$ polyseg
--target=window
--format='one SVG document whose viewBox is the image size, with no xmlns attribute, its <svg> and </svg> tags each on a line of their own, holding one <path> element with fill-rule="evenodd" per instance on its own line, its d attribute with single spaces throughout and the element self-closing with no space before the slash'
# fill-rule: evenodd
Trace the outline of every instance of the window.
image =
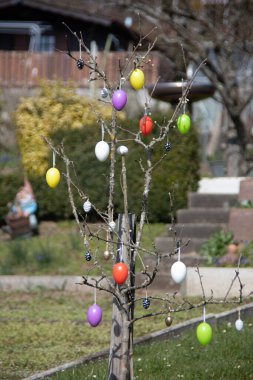
<svg viewBox="0 0 253 380">
<path fill-rule="evenodd" d="M 42 51 L 53 52 L 55 48 L 55 36 L 51 35 L 42 35 L 40 38 L 40 51 Z"/>
</svg>

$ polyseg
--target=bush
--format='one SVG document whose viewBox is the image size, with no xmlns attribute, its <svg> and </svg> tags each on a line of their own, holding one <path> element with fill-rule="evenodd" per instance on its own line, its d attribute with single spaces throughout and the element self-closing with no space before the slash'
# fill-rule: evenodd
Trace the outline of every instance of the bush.
<svg viewBox="0 0 253 380">
<path fill-rule="evenodd" d="M 221 257 L 226 254 L 228 246 L 232 241 L 233 239 L 233 233 L 231 232 L 227 232 L 227 233 L 222 230 L 214 233 L 208 240 L 201 248 L 200 254 L 204 257 L 206 264 L 209 265 L 215 264 L 217 260 Z"/>
<path fill-rule="evenodd" d="M 24 179 L 23 178 L 22 172 L 23 171 L 19 170 L 4 174 L 0 174 L 0 220 L 2 225 L 4 223 L 4 219 L 8 211 L 8 207 L 7 205 L 8 203 L 13 201 L 18 190 L 23 184 Z"/>
<path fill-rule="evenodd" d="M 72 180 L 78 184 L 100 210 L 105 210 L 107 206 L 108 182 L 106 176 L 108 172 L 109 162 L 100 162 L 95 158 L 94 151 L 95 145 L 101 138 L 101 131 L 97 120 L 99 112 L 107 122 L 111 112 L 111 107 L 100 107 L 98 103 L 77 95 L 71 87 L 67 88 L 58 83 L 56 84 L 44 84 L 39 95 L 32 98 L 23 100 L 16 113 L 18 136 L 24 169 L 32 182 L 39 206 L 39 218 L 69 218 L 72 214 L 69 204 L 64 176 L 57 188 L 53 190 L 47 187 L 44 179 L 46 170 L 51 166 L 52 158 L 48 147 L 41 138 L 40 134 L 50 137 L 56 146 L 64 141 L 65 152 L 74 163 L 76 168 L 72 172 Z M 199 177 L 198 173 L 199 165 L 198 142 L 194 126 L 187 135 L 181 135 L 176 129 L 168 136 L 173 148 L 154 173 L 149 202 L 148 215 L 150 221 L 169 221 L 169 197 L 168 192 L 175 189 L 175 210 L 186 206 L 187 191 L 196 190 Z M 143 182 L 143 177 L 139 161 L 145 159 L 142 147 L 127 141 L 129 152 L 127 159 L 127 164 L 129 199 L 129 210 L 138 214 L 140 213 Z M 121 185 L 120 180 L 120 158 L 118 155 L 116 166 L 116 213 L 123 210 Z M 118 122 L 122 127 L 135 131 L 138 126 L 138 120 L 125 120 L 124 114 L 120 112 Z M 165 151 L 164 142 L 155 146 L 153 154 L 154 162 L 158 161 L 161 155 Z M 82 200 L 75 193 L 78 208 L 82 213 Z M 65 171 L 63 163 L 58 160 L 56 164 L 60 171 Z M 162 123 L 164 116 L 153 116 L 154 119 Z M 96 108 L 97 115 L 93 112 Z M 109 137 L 105 135 L 105 141 Z"/>
</svg>

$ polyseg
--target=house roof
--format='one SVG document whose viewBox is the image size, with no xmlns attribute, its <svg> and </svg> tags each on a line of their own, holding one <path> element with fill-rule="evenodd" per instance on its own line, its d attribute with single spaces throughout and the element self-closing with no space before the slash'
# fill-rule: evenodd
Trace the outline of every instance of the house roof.
<svg viewBox="0 0 253 380">
<path fill-rule="evenodd" d="M 108 26 L 114 21 L 114 17 L 110 17 L 110 15 L 105 16 L 103 11 L 104 7 L 104 1 L 100 0 L 95 1 L 89 0 L 54 0 L 53 2 L 50 0 L 0 0 L 0 8 L 4 8 L 19 5 L 50 12 L 79 19 L 80 20 L 88 21 L 96 23 L 103 25 Z M 101 12 L 98 12 L 100 8 Z"/>
</svg>

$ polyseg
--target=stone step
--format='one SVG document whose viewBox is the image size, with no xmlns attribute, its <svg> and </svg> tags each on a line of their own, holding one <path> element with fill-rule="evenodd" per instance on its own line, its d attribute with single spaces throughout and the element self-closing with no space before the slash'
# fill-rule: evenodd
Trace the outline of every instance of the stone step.
<svg viewBox="0 0 253 380">
<path fill-rule="evenodd" d="M 187 223 L 183 224 L 178 222 L 175 226 L 176 232 L 177 232 L 177 236 L 186 236 L 189 238 L 205 238 L 207 239 L 216 232 L 222 230 L 226 230 L 226 224 L 222 223 L 204 223 L 206 224 L 200 223 Z M 171 230 L 172 226 L 168 224 L 168 229 L 169 235 L 171 234 Z"/>
<path fill-rule="evenodd" d="M 170 293 L 177 292 L 180 290 L 180 285 L 176 284 L 173 280 L 171 276 L 171 267 L 176 260 L 177 262 L 177 256 L 169 258 L 163 258 L 160 263 L 158 268 L 158 272 L 155 279 L 152 284 L 148 287 L 148 291 L 155 291 L 159 290 Z M 203 263 L 203 258 L 196 254 L 185 254 L 181 253 L 181 259 L 187 267 L 194 267 Z M 156 261 L 155 257 L 150 255 L 146 255 L 144 259 L 145 265 L 148 266 L 148 270 L 152 271 L 154 269 Z M 138 285 L 142 283 L 145 279 L 145 275 L 139 273 L 136 277 L 136 284 Z"/>
<path fill-rule="evenodd" d="M 171 276 L 170 272 L 170 268 L 168 267 L 167 271 L 163 270 L 163 273 L 159 270 L 154 280 L 147 290 L 149 294 L 149 291 L 162 291 L 165 293 L 171 293 L 178 292 L 180 289 L 180 285 L 175 283 L 172 279 Z M 141 284 L 144 280 L 144 276 L 140 276 L 138 275 L 136 279 L 136 284 L 137 286 Z"/>
<path fill-rule="evenodd" d="M 231 206 L 234 206 L 238 201 L 238 195 L 236 194 L 207 194 L 199 193 L 193 192 L 195 193 L 188 193 L 188 207 L 191 208 L 197 208 L 201 207 L 212 208 L 222 208 L 226 209 Z"/>
<path fill-rule="evenodd" d="M 199 252 L 201 247 L 208 239 L 204 238 L 191 238 L 191 239 L 184 236 L 182 243 L 182 253 L 185 254 L 183 253 Z M 156 247 L 159 253 L 169 253 L 173 251 L 173 249 L 174 239 L 169 237 L 157 237 L 155 241 Z"/>
<path fill-rule="evenodd" d="M 177 222 L 180 223 L 228 223 L 229 215 L 229 210 L 225 210 L 220 208 L 195 208 L 191 209 L 182 209 L 177 211 Z"/>
<path fill-rule="evenodd" d="M 194 252 L 190 253 L 181 253 L 181 259 L 185 264 L 186 266 L 190 266 L 194 267 L 194 266 L 203 264 L 204 263 L 204 259 L 198 254 Z M 163 258 L 160 263 L 159 268 L 159 273 L 163 274 L 166 273 L 170 272 L 170 269 L 172 265 L 177 259 L 177 255 L 175 255 L 170 258 Z M 149 269 L 155 268 L 154 267 L 155 263 L 155 258 L 152 256 L 147 256 L 149 257 L 145 257 L 145 265 L 148 265 Z"/>
</svg>

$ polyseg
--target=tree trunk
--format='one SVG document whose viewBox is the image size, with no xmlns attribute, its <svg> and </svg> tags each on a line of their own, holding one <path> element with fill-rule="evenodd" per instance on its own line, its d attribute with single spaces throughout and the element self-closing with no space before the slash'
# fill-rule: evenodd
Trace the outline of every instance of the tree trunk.
<svg viewBox="0 0 253 380">
<path fill-rule="evenodd" d="M 134 299 L 134 291 L 128 294 L 121 294 L 123 303 L 121 305 L 116 297 L 113 298 L 112 317 L 111 339 L 109 361 L 109 373 L 108 380 L 133 380 L 134 377 L 133 372 L 133 329 L 132 324 L 129 323 L 134 315 L 134 302 L 130 302 Z M 134 287 L 135 281 L 135 275 L 134 277 L 135 266 L 133 252 L 133 250 L 123 243 L 128 242 L 135 243 L 135 216 L 129 213 L 129 229 L 130 239 L 127 239 L 126 232 L 126 223 L 124 214 L 119 214 L 119 224 L 118 235 L 119 237 L 117 251 L 117 263 L 121 259 L 129 265 L 130 272 L 129 279 L 129 285 Z M 122 248 L 121 256 L 119 253 Z"/>
<path fill-rule="evenodd" d="M 230 117 L 233 124 L 230 124 L 227 134 L 226 162 L 227 166 L 227 176 L 243 176 L 247 173 L 248 169 L 248 164 L 245 157 L 247 140 L 246 133 L 246 128 L 240 114 L 238 115 L 229 114 Z"/>
<path fill-rule="evenodd" d="M 242 154 L 240 145 L 236 144 L 229 144 L 228 142 L 226 150 L 226 172 L 227 176 L 232 177 L 236 177 L 240 176 L 245 175 L 245 167 L 243 154 Z"/>
<path fill-rule="evenodd" d="M 227 135 L 226 159 L 226 172 L 227 176 L 231 177 L 244 176 L 247 172 L 247 163 L 245 159 L 245 148 L 246 150 L 245 133 L 241 131 L 239 136 L 238 130 L 245 129 L 245 127 L 242 121 L 239 117 L 235 118 L 235 116 L 232 120 L 233 124 L 230 124 L 228 128 Z"/>
</svg>

